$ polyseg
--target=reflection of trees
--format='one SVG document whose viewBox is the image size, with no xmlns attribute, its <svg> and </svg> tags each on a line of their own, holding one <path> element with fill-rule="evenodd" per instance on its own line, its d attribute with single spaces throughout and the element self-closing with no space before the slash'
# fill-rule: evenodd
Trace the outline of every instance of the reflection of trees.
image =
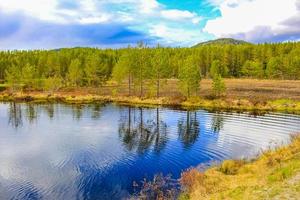
<svg viewBox="0 0 300 200">
<path fill-rule="evenodd" d="M 200 130 L 196 112 L 187 111 L 185 119 L 183 118 L 178 121 L 178 129 L 179 137 L 182 141 L 184 145 L 186 148 L 194 144 L 197 139 L 199 135 Z"/>
<path fill-rule="evenodd" d="M 8 115 L 9 113 L 9 122 L 8 122 L 12 127 L 17 128 L 18 128 L 18 127 L 23 125 L 22 116 L 22 112 L 21 105 L 19 104 L 15 104 L 17 103 L 13 102 L 9 104 Z"/>
<path fill-rule="evenodd" d="M 220 113 L 214 113 L 212 119 L 211 126 L 211 130 L 215 133 L 219 133 L 223 128 L 224 122 L 224 118 L 222 114 Z"/>
<path fill-rule="evenodd" d="M 53 119 L 54 115 L 54 104 L 50 103 L 51 104 L 46 104 L 44 107 L 45 110 L 47 114 L 50 119 Z"/>
<path fill-rule="evenodd" d="M 145 120 L 143 108 L 136 109 L 129 107 L 127 112 L 123 113 L 120 120 L 119 127 L 119 134 L 123 142 L 127 149 L 131 151 L 135 150 L 139 153 L 143 153 L 147 150 L 152 146 L 154 146 L 154 150 L 157 152 L 161 151 L 164 147 L 167 141 L 167 127 L 165 123 L 159 119 L 159 110 L 157 107 L 156 119 L 151 119 Z"/>
<path fill-rule="evenodd" d="M 160 120 L 159 113 L 159 108 L 157 108 L 156 111 L 156 118 L 155 129 L 155 133 L 154 148 L 155 152 L 160 152 L 165 146 L 167 142 L 167 127 L 166 123 Z"/>
<path fill-rule="evenodd" d="M 72 107 L 72 111 L 73 119 L 80 120 L 82 116 L 82 109 L 83 111 L 82 107 L 84 106 L 80 105 L 73 105 Z"/>
<path fill-rule="evenodd" d="M 34 105 L 32 104 L 26 104 L 26 116 L 29 122 L 29 123 L 33 123 L 37 118 L 37 113 Z"/>
<path fill-rule="evenodd" d="M 90 116 L 94 119 L 99 119 L 101 115 L 101 114 L 102 105 L 101 104 L 95 104 L 94 106 L 93 104 L 92 116 Z"/>
</svg>

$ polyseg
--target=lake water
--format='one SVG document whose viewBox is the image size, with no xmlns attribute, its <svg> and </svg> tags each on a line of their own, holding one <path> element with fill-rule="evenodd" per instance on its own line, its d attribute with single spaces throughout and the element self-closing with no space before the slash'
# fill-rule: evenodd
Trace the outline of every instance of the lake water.
<svg viewBox="0 0 300 200">
<path fill-rule="evenodd" d="M 119 106 L 111 104 L 77 105 L 51 104 L 34 104 L 0 103 L 0 199 L 120 199 L 133 193 L 133 180 L 139 183 L 145 178 L 152 179 L 154 174 L 160 173 L 167 174 L 172 174 L 174 178 L 179 178 L 182 171 L 190 167 L 234 158 L 251 158 L 261 151 L 274 145 L 284 143 L 289 140 L 289 134 L 300 131 L 300 116 L 287 114 L 278 114 L 272 113 L 259 116 L 254 116 L 250 114 L 226 113 L 214 113 L 203 110 L 191 111 L 178 110 L 166 108 L 146 108 Z"/>
</svg>

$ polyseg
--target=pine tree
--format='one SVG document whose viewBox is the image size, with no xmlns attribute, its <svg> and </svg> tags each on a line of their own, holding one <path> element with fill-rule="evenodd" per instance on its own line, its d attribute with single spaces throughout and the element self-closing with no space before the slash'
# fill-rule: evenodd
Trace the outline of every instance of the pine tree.
<svg viewBox="0 0 300 200">
<path fill-rule="evenodd" d="M 28 63 L 24 66 L 26 67 L 23 67 L 22 72 L 22 83 L 26 86 L 24 87 L 32 88 L 36 86 L 35 76 L 36 72 L 36 67 Z"/>
<path fill-rule="evenodd" d="M 211 67 L 210 72 L 211 77 L 214 77 L 216 75 L 222 75 L 220 76 L 224 77 L 228 75 L 228 71 L 229 71 L 227 67 L 228 66 L 222 65 L 222 63 L 218 60 L 214 60 L 212 63 Z"/>
<path fill-rule="evenodd" d="M 263 65 L 260 62 L 256 61 L 246 61 L 243 66 L 241 70 L 242 75 L 247 77 L 256 78 L 262 78 L 264 75 Z"/>
<path fill-rule="evenodd" d="M 79 59 L 76 59 L 72 60 L 70 65 L 69 68 L 67 76 L 69 83 L 73 86 L 81 86 L 82 82 L 83 75 L 83 71 L 81 67 L 81 63 Z"/>
<path fill-rule="evenodd" d="M 192 95 L 197 96 L 199 91 L 200 85 L 201 76 L 199 67 L 196 65 L 194 60 L 192 56 L 190 56 L 184 60 L 181 65 L 179 69 L 179 85 L 182 93 L 188 98 L 192 96 Z"/>
<path fill-rule="evenodd" d="M 168 62 L 166 52 L 165 50 L 161 48 L 156 48 L 152 60 L 152 79 L 155 80 L 156 88 L 156 97 L 158 98 L 160 95 L 160 89 L 162 84 L 161 80 L 166 73 L 168 66 Z"/>
<path fill-rule="evenodd" d="M 223 95 L 226 91 L 226 88 L 225 83 L 221 75 L 219 74 L 218 74 L 214 76 L 213 79 L 213 94 L 215 97 L 219 97 Z"/>
<path fill-rule="evenodd" d="M 15 65 L 13 65 L 5 71 L 5 79 L 7 84 L 13 92 L 14 92 L 22 88 L 21 83 L 21 79 L 22 75 L 20 71 L 22 71 Z"/>
</svg>

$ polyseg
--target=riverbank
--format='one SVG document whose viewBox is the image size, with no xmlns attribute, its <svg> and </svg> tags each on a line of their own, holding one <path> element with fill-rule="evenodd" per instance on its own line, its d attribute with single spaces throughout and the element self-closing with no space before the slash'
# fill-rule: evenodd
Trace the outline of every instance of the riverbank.
<svg viewBox="0 0 300 200">
<path fill-rule="evenodd" d="M 225 79 L 226 89 L 226 96 L 215 100 L 211 95 L 212 89 L 212 81 L 209 79 L 203 79 L 200 84 L 199 97 L 187 99 L 183 97 L 178 86 L 178 80 L 174 79 L 168 79 L 163 81 L 164 83 L 160 91 L 161 98 L 154 98 L 149 95 L 152 91 L 148 91 L 146 86 L 143 93 L 144 97 L 139 99 L 139 92 L 137 88 L 133 88 L 132 96 L 128 98 L 128 87 L 126 83 L 119 85 L 113 82 L 108 82 L 107 84 L 97 88 L 76 87 L 62 88 L 55 92 L 27 91 L 12 93 L 7 90 L 0 90 L 0 101 L 12 101 L 59 102 L 75 104 L 105 102 L 115 102 L 120 104 L 150 106 L 177 106 L 189 108 L 203 108 L 212 110 L 216 109 L 220 110 L 270 111 L 294 113 L 300 114 L 300 81 L 292 80 L 268 80 L 246 79 Z"/>
<path fill-rule="evenodd" d="M 166 97 L 158 98 L 149 98 L 129 97 L 121 96 L 123 97 L 113 96 L 104 96 L 89 94 L 80 95 L 69 93 L 65 93 L 61 92 L 52 94 L 40 92 L 24 92 L 12 93 L 2 92 L 0 95 L 0 101 L 32 102 L 40 103 L 47 102 L 58 102 L 74 104 L 82 104 L 104 102 L 114 102 L 120 104 L 130 105 L 147 106 L 173 106 L 191 109 L 201 108 L 211 110 L 223 110 L 252 111 L 261 111 L 282 112 L 300 114 L 300 101 L 288 99 L 283 99 L 264 101 L 253 101 L 246 99 L 232 99 L 228 98 L 212 99 L 207 99 L 199 97 L 187 99 L 179 98 Z"/>
<path fill-rule="evenodd" d="M 194 200 L 201 199 L 254 199 L 258 200 L 263 199 L 298 199 L 300 195 L 300 135 L 294 137 L 291 144 L 287 146 L 281 147 L 274 151 L 268 151 L 264 153 L 257 159 L 251 162 L 241 161 L 235 161 L 231 160 L 225 161 L 220 165 L 211 168 L 202 173 L 196 169 L 192 169 L 182 173 L 181 183 L 185 189 L 179 199 L 183 200 L 188 199 Z"/>
</svg>

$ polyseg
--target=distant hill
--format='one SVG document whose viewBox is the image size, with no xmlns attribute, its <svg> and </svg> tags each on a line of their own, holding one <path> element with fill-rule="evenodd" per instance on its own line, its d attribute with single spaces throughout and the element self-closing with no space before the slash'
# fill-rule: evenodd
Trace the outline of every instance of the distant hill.
<svg viewBox="0 0 300 200">
<path fill-rule="evenodd" d="M 242 40 L 238 40 L 231 38 L 219 38 L 221 39 L 212 40 L 200 43 L 192 47 L 198 47 L 208 45 L 223 45 L 230 44 L 234 45 L 245 44 L 249 44 L 251 43 Z"/>
</svg>

